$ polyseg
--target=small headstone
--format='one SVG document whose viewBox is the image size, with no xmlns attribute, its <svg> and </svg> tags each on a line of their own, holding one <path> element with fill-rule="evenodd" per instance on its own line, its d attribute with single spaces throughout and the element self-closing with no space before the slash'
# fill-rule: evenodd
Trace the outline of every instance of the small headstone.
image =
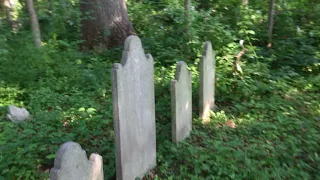
<svg viewBox="0 0 320 180">
<path fill-rule="evenodd" d="M 126 39 L 122 56 L 121 64 L 119 63 L 114 64 L 112 70 L 112 83 L 113 105 L 114 126 L 115 132 L 116 154 L 116 164 L 117 180 L 131 180 L 137 177 L 141 178 L 152 168 L 156 165 L 156 149 L 155 114 L 154 83 L 154 70 L 153 59 L 151 55 L 145 55 L 140 39 L 136 36 L 131 35 Z"/>
<path fill-rule="evenodd" d="M 104 180 L 103 170 L 103 166 L 102 157 L 97 154 L 92 153 L 89 160 L 88 160 L 85 152 L 78 143 L 72 142 L 67 142 L 62 145 L 57 152 L 56 157 L 54 161 L 54 166 L 50 172 L 50 180 Z"/>
<path fill-rule="evenodd" d="M 30 116 L 29 112 L 24 108 L 19 108 L 13 105 L 11 105 L 8 107 L 8 111 L 7 118 L 9 119 L 13 122 L 20 122 L 25 120 L 29 118 Z"/>
<path fill-rule="evenodd" d="M 91 180 L 104 180 L 103 163 L 102 155 L 101 157 L 99 154 L 93 153 L 90 155 L 89 161 L 91 165 Z"/>
<path fill-rule="evenodd" d="M 178 144 L 182 140 L 189 136 L 190 132 L 192 129 L 192 87 L 191 74 L 188 70 L 187 65 L 184 61 L 179 61 L 176 68 L 175 80 L 171 80 L 171 89 L 172 123 L 172 141 Z"/>
<path fill-rule="evenodd" d="M 214 88 L 215 82 L 214 84 L 215 72 L 215 60 L 214 51 L 213 53 L 211 42 L 207 41 L 205 44 L 203 55 L 200 61 L 200 77 L 199 104 L 200 102 L 199 107 L 200 111 L 199 115 L 203 122 L 205 122 L 209 121 L 210 111 L 213 110 L 215 101 L 214 98 Z"/>
</svg>

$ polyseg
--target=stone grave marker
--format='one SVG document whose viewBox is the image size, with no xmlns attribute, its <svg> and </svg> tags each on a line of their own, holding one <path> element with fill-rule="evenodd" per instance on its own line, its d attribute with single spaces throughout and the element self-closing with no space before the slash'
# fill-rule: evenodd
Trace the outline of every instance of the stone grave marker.
<svg viewBox="0 0 320 180">
<path fill-rule="evenodd" d="M 214 51 L 213 53 L 211 42 L 207 41 L 205 44 L 203 55 L 200 61 L 200 68 L 199 66 L 200 72 L 200 77 L 199 104 L 200 102 L 199 107 L 200 111 L 199 115 L 203 122 L 206 122 L 210 120 L 209 114 L 210 110 L 213 110 L 215 101 L 214 98 L 214 92 L 215 64 L 215 60 Z"/>
<path fill-rule="evenodd" d="M 153 59 L 151 55 L 145 55 L 140 39 L 136 36 L 131 35 L 126 39 L 122 56 L 121 64 L 117 63 L 114 64 L 112 70 L 112 86 L 113 108 L 114 123 L 116 150 L 116 164 L 117 180 L 131 180 L 137 177 L 142 178 L 146 172 L 156 165 L 156 149 L 155 114 L 154 83 L 154 70 Z"/>
<path fill-rule="evenodd" d="M 16 123 L 17 122 L 21 122 L 29 118 L 30 117 L 30 113 L 24 108 L 19 108 L 13 105 L 9 105 L 8 107 L 8 111 L 7 118 L 11 120 L 11 121 Z"/>
<path fill-rule="evenodd" d="M 172 120 L 172 141 L 177 144 L 184 139 L 189 136 L 190 132 L 192 129 L 192 87 L 191 74 L 188 69 L 187 64 L 183 61 L 177 62 L 176 70 L 175 79 L 171 81 L 171 98 Z"/>
<path fill-rule="evenodd" d="M 60 147 L 56 155 L 54 162 L 54 167 L 50 171 L 50 180 L 104 180 L 103 167 L 103 161 L 101 156 L 97 154 L 92 153 L 88 161 L 86 153 L 81 147 L 78 143 L 72 142 L 66 142 Z"/>
</svg>

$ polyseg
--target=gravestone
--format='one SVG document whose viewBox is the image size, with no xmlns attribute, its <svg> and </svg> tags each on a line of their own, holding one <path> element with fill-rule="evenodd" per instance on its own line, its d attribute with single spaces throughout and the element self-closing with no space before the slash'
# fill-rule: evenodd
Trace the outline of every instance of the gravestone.
<svg viewBox="0 0 320 180">
<path fill-rule="evenodd" d="M 21 122 L 29 118 L 30 116 L 29 112 L 24 108 L 19 108 L 13 105 L 9 105 L 8 107 L 8 111 L 7 118 L 11 120 L 11 121 L 16 123 L 17 122 Z"/>
<path fill-rule="evenodd" d="M 61 145 L 56 155 L 54 162 L 54 166 L 50 172 L 50 180 L 104 180 L 103 169 L 103 163 L 102 158 L 100 155 L 92 153 L 88 161 L 86 153 L 81 147 L 78 143 L 72 142 L 68 142 Z"/>
<path fill-rule="evenodd" d="M 214 98 L 214 89 L 215 67 L 215 62 L 214 51 L 213 53 L 211 42 L 207 41 L 205 44 L 203 55 L 200 61 L 200 68 L 199 66 L 200 72 L 200 77 L 199 104 L 200 102 L 199 107 L 200 111 L 199 115 L 203 122 L 205 122 L 209 121 L 210 111 L 213 110 L 215 101 Z"/>
<path fill-rule="evenodd" d="M 122 180 L 130 180 L 143 177 L 145 173 L 156 165 L 156 149 L 155 114 L 154 83 L 154 70 L 153 59 L 151 55 L 145 55 L 140 39 L 136 36 L 131 35 L 126 39 L 122 56 L 121 64 L 119 63 L 114 64 L 112 70 L 112 87 L 113 109 L 115 136 L 116 150 L 116 167 L 117 179 Z"/>
<path fill-rule="evenodd" d="M 183 60 L 177 63 L 176 69 L 175 80 L 171 80 L 171 92 L 172 126 L 172 141 L 177 144 L 184 139 L 189 136 L 190 132 L 192 128 L 192 87 L 191 74 L 188 70 L 187 64 Z"/>
</svg>

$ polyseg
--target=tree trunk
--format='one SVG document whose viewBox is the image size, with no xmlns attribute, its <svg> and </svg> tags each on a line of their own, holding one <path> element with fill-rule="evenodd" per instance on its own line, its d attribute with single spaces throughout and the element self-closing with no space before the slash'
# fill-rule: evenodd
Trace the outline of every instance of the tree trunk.
<svg viewBox="0 0 320 180">
<path fill-rule="evenodd" d="M 82 46 L 82 50 L 96 49 L 98 52 L 110 47 L 122 45 L 127 37 L 136 33 L 129 19 L 125 2 L 125 0 L 81 0 L 80 5 L 80 9 L 82 13 L 81 25 L 81 29 L 84 42 Z"/>
<path fill-rule="evenodd" d="M 2 17 L 1 17 L 3 9 L 3 4 L 2 0 L 0 0 L 0 27 L 2 23 Z"/>
<path fill-rule="evenodd" d="M 11 8 L 12 10 L 11 6 L 12 7 L 10 0 L 3 0 L 1 3 L 1 7 L 2 5 L 5 12 L 6 12 L 7 20 L 9 23 L 12 23 Z"/>
<path fill-rule="evenodd" d="M 38 19 L 36 13 L 34 9 L 33 2 L 33 0 L 26 0 L 26 4 L 28 9 L 29 17 L 30 15 L 30 21 L 32 29 L 32 31 L 34 42 L 36 47 L 40 47 L 41 45 L 41 38 L 39 24 Z"/>
<path fill-rule="evenodd" d="M 275 0 L 270 0 L 269 5 L 268 23 L 268 47 L 271 47 L 272 45 L 272 41 L 273 29 L 274 21 L 275 5 Z"/>
<path fill-rule="evenodd" d="M 184 2 L 185 14 L 185 18 L 186 30 L 186 34 L 189 39 L 189 33 L 191 25 L 190 14 L 191 4 L 191 0 L 185 0 Z"/>
</svg>

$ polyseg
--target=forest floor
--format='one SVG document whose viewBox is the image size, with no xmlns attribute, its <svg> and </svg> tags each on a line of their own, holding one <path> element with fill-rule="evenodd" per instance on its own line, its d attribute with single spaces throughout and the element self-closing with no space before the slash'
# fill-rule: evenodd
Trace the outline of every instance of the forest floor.
<svg viewBox="0 0 320 180">
<path fill-rule="evenodd" d="M 320 168 L 320 99 L 318 85 L 320 76 L 303 77 L 298 75 L 290 76 L 282 73 L 270 72 L 273 78 L 266 81 L 257 79 L 235 79 L 231 81 L 240 89 L 242 83 L 254 89 L 246 89 L 243 94 L 233 90 L 234 94 L 229 94 L 221 91 L 222 85 L 217 82 L 216 111 L 211 113 L 211 122 L 203 125 L 197 116 L 197 84 L 193 87 L 194 109 L 193 114 L 194 118 L 192 134 L 188 138 L 177 146 L 171 142 L 171 124 L 169 80 L 174 72 L 167 68 L 171 75 L 163 76 L 161 68 L 156 68 L 155 76 L 156 88 L 157 167 L 146 176 L 147 179 L 320 179 Z M 36 83 L 18 85 L 5 82 L 1 83 L 0 130 L 0 156 L 1 164 L 0 179 L 24 179 L 32 177 L 38 179 L 46 179 L 52 166 L 56 151 L 63 142 L 70 141 L 78 142 L 89 154 L 96 152 L 103 156 L 105 177 L 111 179 L 115 177 L 114 137 L 112 113 L 111 86 L 110 75 L 107 71 L 112 65 L 103 61 L 92 61 L 88 64 L 83 63 L 78 60 L 63 67 L 58 62 L 49 76 L 44 77 Z M 8 104 L 23 105 L 32 113 L 33 119 L 22 123 L 14 124 L 6 119 L 7 109 Z"/>
<path fill-rule="evenodd" d="M 173 145 L 168 141 L 170 133 L 170 125 L 164 125 L 159 127 L 158 152 L 162 152 L 158 157 L 158 166 L 155 173 L 161 177 L 175 179 L 178 177 L 182 179 L 302 179 L 319 179 L 320 148 L 319 144 L 320 136 L 320 97 L 318 91 L 315 92 L 309 91 L 311 84 L 305 83 L 306 80 L 298 78 L 280 82 L 272 82 L 268 85 L 274 90 L 268 93 L 260 94 L 251 94 L 251 98 L 243 101 L 219 102 L 219 97 L 216 97 L 218 100 L 219 111 L 212 113 L 211 122 L 204 125 L 198 119 L 194 119 L 194 124 L 191 136 L 177 147 Z"/>
</svg>

